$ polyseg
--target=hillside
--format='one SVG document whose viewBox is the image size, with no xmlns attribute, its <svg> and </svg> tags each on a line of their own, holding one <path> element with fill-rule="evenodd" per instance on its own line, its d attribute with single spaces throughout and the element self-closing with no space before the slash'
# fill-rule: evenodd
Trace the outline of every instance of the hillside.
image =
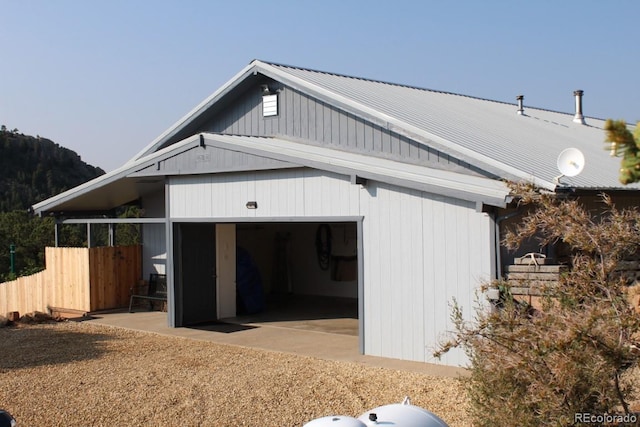
<svg viewBox="0 0 640 427">
<path fill-rule="evenodd" d="M 105 173 L 102 169 L 86 164 L 77 153 L 61 146 L 48 139 L 21 134 L 16 130 L 10 131 L 3 126 L 0 132 L 0 212 L 4 212 L 16 210 L 25 210 L 35 203 L 78 185 Z"/>
</svg>

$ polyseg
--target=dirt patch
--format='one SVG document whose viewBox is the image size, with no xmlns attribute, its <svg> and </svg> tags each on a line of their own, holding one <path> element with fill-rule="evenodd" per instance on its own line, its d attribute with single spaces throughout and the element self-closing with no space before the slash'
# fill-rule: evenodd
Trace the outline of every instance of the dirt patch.
<svg viewBox="0 0 640 427">
<path fill-rule="evenodd" d="M 21 425 L 75 426 L 148 425 L 223 426 L 301 426 L 312 419 L 329 415 L 357 416 L 377 406 L 400 402 L 408 394 L 414 404 L 436 413 L 453 427 L 471 425 L 465 410 L 467 403 L 460 384 L 454 379 L 305 357 L 132 331 L 84 323 L 65 322 L 24 325 L 0 329 L 3 354 L 0 364 L 0 407 L 9 411 Z"/>
</svg>

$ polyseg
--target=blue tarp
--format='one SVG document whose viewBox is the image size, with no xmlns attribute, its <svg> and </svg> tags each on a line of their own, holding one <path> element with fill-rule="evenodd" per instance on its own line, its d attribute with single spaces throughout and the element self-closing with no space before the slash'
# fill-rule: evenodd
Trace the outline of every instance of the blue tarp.
<svg viewBox="0 0 640 427">
<path fill-rule="evenodd" d="M 236 253 L 236 279 L 238 302 L 238 308 L 239 314 L 253 314 L 263 311 L 265 307 L 265 302 L 263 286 L 260 273 L 250 254 L 243 248 L 237 246 Z"/>
</svg>

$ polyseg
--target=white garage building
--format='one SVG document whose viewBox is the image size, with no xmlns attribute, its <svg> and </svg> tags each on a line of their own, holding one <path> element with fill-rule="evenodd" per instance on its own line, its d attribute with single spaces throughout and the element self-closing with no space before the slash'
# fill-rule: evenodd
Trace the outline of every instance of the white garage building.
<svg viewBox="0 0 640 427">
<path fill-rule="evenodd" d="M 602 121 L 588 118 L 582 123 L 581 94 L 576 94 L 577 114 L 558 113 L 511 104 L 263 62 L 256 60 L 117 170 L 33 206 L 37 213 L 77 219 L 135 201 L 143 208 L 143 277 L 153 272 L 166 273 L 169 286 L 168 323 L 178 327 L 237 315 L 236 247 L 243 247 L 261 268 L 265 292 L 357 299 L 360 349 L 365 354 L 433 363 L 432 352 L 442 335 L 451 329 L 450 304 L 454 298 L 470 312 L 480 283 L 498 276 L 502 265 L 498 230 L 510 198 L 504 180 L 527 180 L 549 190 L 593 191 L 621 187 L 617 182 L 618 159 L 610 159 L 603 148 Z M 557 182 L 556 157 L 566 147 L 578 147 L 584 152 L 588 165 L 580 176 Z M 464 354 L 451 352 L 440 363 L 455 365 L 464 362 Z"/>
</svg>

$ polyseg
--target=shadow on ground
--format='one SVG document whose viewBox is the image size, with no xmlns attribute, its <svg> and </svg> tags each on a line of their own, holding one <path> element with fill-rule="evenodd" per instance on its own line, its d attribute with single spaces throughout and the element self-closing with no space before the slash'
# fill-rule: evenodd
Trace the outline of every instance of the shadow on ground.
<svg viewBox="0 0 640 427">
<path fill-rule="evenodd" d="M 230 323 L 222 322 L 209 322 L 200 324 L 188 326 L 187 328 L 208 331 L 224 333 L 231 333 L 243 331 L 258 328 L 254 326 L 239 324 Z"/>
<path fill-rule="evenodd" d="M 15 326 L 0 328 L 0 341 L 2 349 L 2 357 L 0 357 L 0 373 L 15 369 L 61 364 L 97 358 L 106 352 L 102 343 L 113 338 L 108 335 L 97 333 L 78 332 L 64 329 L 58 329 L 55 324 L 41 324 L 26 326 Z"/>
</svg>

